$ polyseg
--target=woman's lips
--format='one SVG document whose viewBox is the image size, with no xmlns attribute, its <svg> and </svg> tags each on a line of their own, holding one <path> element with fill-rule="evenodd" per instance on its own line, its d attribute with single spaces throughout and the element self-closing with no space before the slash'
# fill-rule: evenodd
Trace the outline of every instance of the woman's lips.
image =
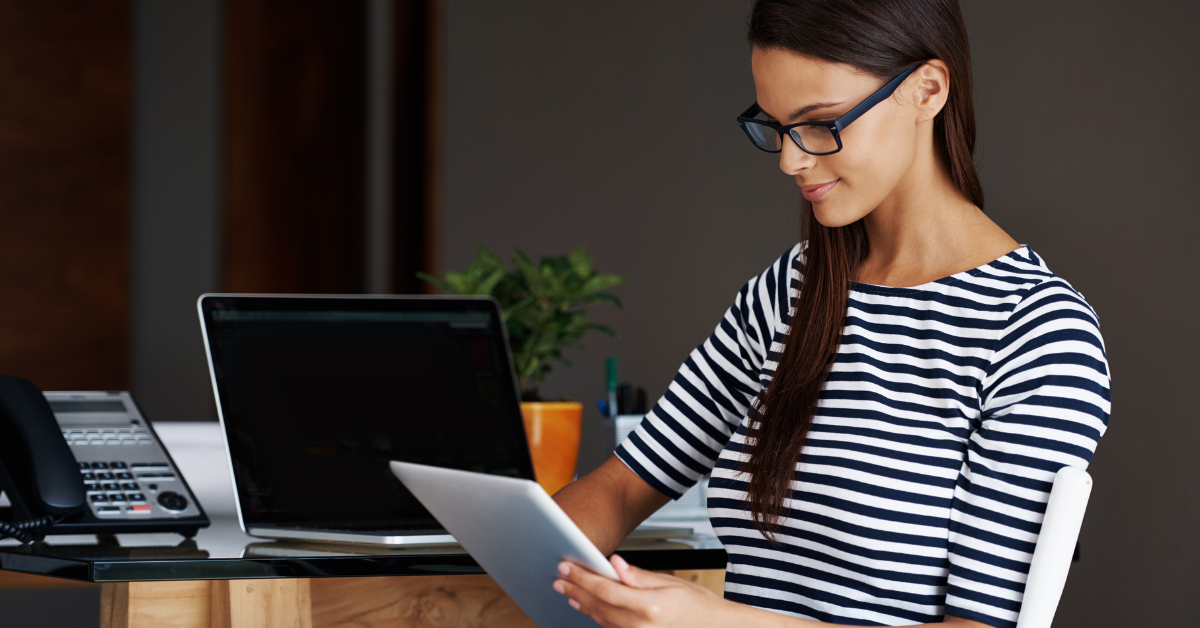
<svg viewBox="0 0 1200 628">
<path fill-rule="evenodd" d="M 841 179 L 837 179 L 832 181 L 820 184 L 806 185 L 800 186 L 803 196 L 812 203 L 820 200 L 828 194 Z"/>
</svg>

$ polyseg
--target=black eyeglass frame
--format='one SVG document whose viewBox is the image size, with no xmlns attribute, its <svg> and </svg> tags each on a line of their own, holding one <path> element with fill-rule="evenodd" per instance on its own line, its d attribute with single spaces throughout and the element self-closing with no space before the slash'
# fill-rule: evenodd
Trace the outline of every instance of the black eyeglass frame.
<svg viewBox="0 0 1200 628">
<path fill-rule="evenodd" d="M 753 104 L 737 118 L 738 123 L 756 148 L 769 153 L 782 153 L 783 136 L 787 135 L 803 152 L 816 156 L 830 155 L 838 152 L 844 148 L 839 133 L 876 105 L 891 95 L 905 79 L 924 64 L 919 64 L 909 68 L 876 91 L 835 121 L 817 121 L 803 122 L 787 125 L 781 125 L 753 118 L 762 111 L 757 102 Z M 837 149 L 826 152 L 813 152 L 803 146 L 797 134 L 793 135 L 792 130 L 802 126 L 823 126 L 829 129 L 837 144 Z M 780 136 L 780 148 L 773 150 L 766 149 L 759 145 L 746 124 L 755 124 L 773 128 Z"/>
</svg>

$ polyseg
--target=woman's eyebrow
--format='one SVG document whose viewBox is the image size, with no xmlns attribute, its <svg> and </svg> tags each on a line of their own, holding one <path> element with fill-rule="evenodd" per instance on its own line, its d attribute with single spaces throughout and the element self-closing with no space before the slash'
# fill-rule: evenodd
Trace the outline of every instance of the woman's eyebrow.
<svg viewBox="0 0 1200 628">
<path fill-rule="evenodd" d="M 806 114 L 816 110 L 837 106 L 844 103 L 839 102 L 833 103 L 816 103 L 805 106 L 793 112 L 789 118 L 789 122 L 794 120 Z"/>
</svg>

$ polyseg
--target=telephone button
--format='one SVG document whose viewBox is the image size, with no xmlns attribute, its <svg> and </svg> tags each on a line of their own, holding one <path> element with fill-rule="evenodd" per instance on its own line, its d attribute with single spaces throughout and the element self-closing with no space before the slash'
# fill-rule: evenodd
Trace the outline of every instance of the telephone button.
<svg viewBox="0 0 1200 628">
<path fill-rule="evenodd" d="M 123 481 L 128 480 L 132 480 L 133 476 L 127 472 L 121 472 L 115 474 L 117 480 L 121 480 Z"/>
<path fill-rule="evenodd" d="M 184 496 L 172 491 L 165 491 L 158 496 L 157 500 L 160 505 L 167 510 L 178 512 L 185 510 L 188 506 L 188 500 Z"/>
<path fill-rule="evenodd" d="M 143 481 L 158 480 L 156 481 L 175 480 L 175 475 L 170 473 L 160 472 L 155 472 L 151 473 L 144 473 L 136 478 Z"/>
<path fill-rule="evenodd" d="M 115 470 L 120 469 L 127 469 L 127 465 L 125 462 L 116 462 L 110 462 L 110 468 Z"/>
<path fill-rule="evenodd" d="M 82 473 L 82 478 L 85 482 L 88 481 L 92 481 L 96 480 L 96 478 L 94 474 L 89 472 L 85 473 Z"/>
<path fill-rule="evenodd" d="M 90 466 L 94 469 L 108 469 L 109 467 L 106 462 L 93 462 Z"/>
<path fill-rule="evenodd" d="M 107 491 L 118 491 L 122 489 L 120 487 L 117 483 L 109 482 L 103 484 L 103 489 Z"/>
<path fill-rule="evenodd" d="M 118 503 L 117 502 L 123 503 L 127 501 L 125 495 L 121 493 L 117 493 L 113 494 L 110 494 L 109 497 L 110 502 Z"/>
<path fill-rule="evenodd" d="M 85 490 L 90 492 L 95 491 L 102 490 L 98 484 L 92 483 L 86 483 L 85 486 Z"/>
<path fill-rule="evenodd" d="M 103 494 L 96 494 L 90 496 L 90 501 L 93 503 L 106 503 L 109 501 L 107 496 Z"/>
<path fill-rule="evenodd" d="M 96 475 L 96 479 L 104 481 L 110 481 L 114 479 L 113 474 L 106 472 L 101 472 L 94 474 Z"/>
<path fill-rule="evenodd" d="M 133 502 L 145 502 L 146 500 L 145 496 L 141 493 L 132 493 L 128 495 L 128 499 Z"/>
<path fill-rule="evenodd" d="M 139 515 L 147 515 L 151 514 L 151 506 L 147 505 L 133 505 L 127 510 L 128 514 Z"/>
<path fill-rule="evenodd" d="M 81 463 L 78 463 L 80 471 L 86 473 L 90 468 L 90 464 L 86 462 L 79 462 Z"/>
<path fill-rule="evenodd" d="M 135 491 L 139 490 L 139 484 L 132 482 L 126 482 L 121 485 L 121 489 L 128 491 Z"/>
<path fill-rule="evenodd" d="M 121 508 L 117 506 L 101 506 L 96 509 L 98 515 L 105 516 L 121 515 Z"/>
</svg>

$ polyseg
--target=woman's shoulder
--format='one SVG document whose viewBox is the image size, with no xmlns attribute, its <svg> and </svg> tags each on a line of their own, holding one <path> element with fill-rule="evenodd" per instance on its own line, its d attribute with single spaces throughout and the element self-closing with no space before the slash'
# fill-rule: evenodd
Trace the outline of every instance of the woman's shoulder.
<svg viewBox="0 0 1200 628">
<path fill-rule="evenodd" d="M 1013 309 L 1014 316 L 1023 311 L 1042 309 L 1054 304 L 1064 305 L 1086 313 L 1094 322 L 1095 326 L 1099 328 L 1099 318 L 1094 309 L 1081 292 L 1068 281 L 1051 270 L 1045 259 L 1027 245 L 1022 246 L 988 265 L 985 272 L 977 274 L 982 281 L 1002 282 L 1014 295 L 1016 302 Z"/>
<path fill-rule="evenodd" d="M 733 309 L 743 311 L 743 316 L 751 316 L 770 323 L 786 315 L 801 278 L 800 271 L 804 262 L 804 252 L 807 242 L 798 242 L 784 251 L 763 270 L 746 281 L 739 291 Z"/>
</svg>

